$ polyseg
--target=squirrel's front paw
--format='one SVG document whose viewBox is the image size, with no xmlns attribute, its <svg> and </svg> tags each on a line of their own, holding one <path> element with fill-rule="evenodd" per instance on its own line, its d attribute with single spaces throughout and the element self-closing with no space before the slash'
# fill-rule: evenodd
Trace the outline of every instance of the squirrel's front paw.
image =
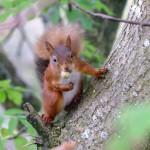
<svg viewBox="0 0 150 150">
<path fill-rule="evenodd" d="M 98 70 L 100 71 L 97 72 L 97 76 L 102 77 L 100 78 L 105 78 L 105 72 L 106 74 L 108 70 L 109 69 L 104 67 Z"/>
<path fill-rule="evenodd" d="M 69 86 L 69 90 L 72 90 L 74 86 L 74 85 L 71 81 L 68 86 Z"/>
</svg>

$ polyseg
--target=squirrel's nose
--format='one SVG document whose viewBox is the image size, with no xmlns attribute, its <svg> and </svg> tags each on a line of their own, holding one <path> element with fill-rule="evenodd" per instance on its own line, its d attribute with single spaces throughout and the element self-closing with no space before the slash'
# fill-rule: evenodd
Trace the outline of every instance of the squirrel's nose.
<svg viewBox="0 0 150 150">
<path fill-rule="evenodd" d="M 65 65 L 64 70 L 68 72 L 69 71 L 69 67 L 67 65 L 66 67 Z"/>
</svg>

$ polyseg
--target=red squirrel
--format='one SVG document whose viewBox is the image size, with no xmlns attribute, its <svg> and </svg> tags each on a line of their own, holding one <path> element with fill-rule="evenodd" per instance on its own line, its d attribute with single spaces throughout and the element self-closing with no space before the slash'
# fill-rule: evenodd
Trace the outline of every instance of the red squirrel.
<svg viewBox="0 0 150 150">
<path fill-rule="evenodd" d="M 45 32 L 42 36 L 38 41 L 36 45 L 35 51 L 36 55 L 36 69 L 38 73 L 39 79 L 41 80 L 42 88 L 43 108 L 44 106 L 45 113 L 42 117 L 42 120 L 47 124 L 52 123 L 55 118 L 63 109 L 68 110 L 73 104 L 78 102 L 82 93 L 83 85 L 81 77 L 83 73 L 88 75 L 100 77 L 104 77 L 104 75 L 108 69 L 106 68 L 102 68 L 96 71 L 92 66 L 85 62 L 79 59 L 79 53 L 82 49 L 83 34 L 82 30 L 79 25 L 67 25 L 69 26 L 57 25 L 59 26 L 54 26 L 45 31 Z"/>
</svg>

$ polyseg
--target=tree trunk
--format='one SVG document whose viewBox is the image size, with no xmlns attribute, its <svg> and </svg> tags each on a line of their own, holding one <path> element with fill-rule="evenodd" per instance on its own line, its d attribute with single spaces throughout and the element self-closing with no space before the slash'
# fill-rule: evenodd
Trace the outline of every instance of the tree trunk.
<svg viewBox="0 0 150 150">
<path fill-rule="evenodd" d="M 77 150 L 88 150 L 86 149 L 95 150 L 104 150 L 104 144 L 112 135 L 115 131 L 113 130 L 112 123 L 119 113 L 121 107 L 125 106 L 126 103 L 133 104 L 139 104 L 145 101 L 150 99 L 150 34 L 150 27 L 143 27 L 136 25 L 132 25 L 126 24 L 123 29 L 122 33 L 114 45 L 112 50 L 105 64 L 110 70 L 105 79 L 94 78 L 91 83 L 90 87 L 84 96 L 80 104 L 77 109 L 70 112 L 65 123 L 61 128 L 59 135 L 60 141 L 73 140 L 77 142 Z M 134 0 L 134 3 L 129 13 L 129 20 L 148 22 L 150 21 L 150 0 Z M 49 133 L 53 132 L 51 129 Z"/>
</svg>

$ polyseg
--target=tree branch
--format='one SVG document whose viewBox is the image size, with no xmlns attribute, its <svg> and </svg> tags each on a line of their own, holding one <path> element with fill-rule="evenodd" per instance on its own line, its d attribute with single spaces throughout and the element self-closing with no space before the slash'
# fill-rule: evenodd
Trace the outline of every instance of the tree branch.
<svg viewBox="0 0 150 150">
<path fill-rule="evenodd" d="M 8 138 L 8 140 L 16 139 L 18 136 L 25 132 L 27 128 L 26 127 L 22 127 L 24 128 L 21 128 L 17 134 L 13 136 Z"/>
<path fill-rule="evenodd" d="M 99 13 L 95 13 L 85 9 L 78 5 L 74 0 L 70 0 L 70 3 L 76 7 L 78 9 L 89 15 L 96 17 L 100 17 L 99 18 L 113 21 L 118 22 L 122 22 L 135 25 L 146 26 L 150 26 L 150 23 L 148 22 L 143 22 L 137 21 L 127 20 L 123 19 L 110 16 L 105 14 Z"/>
<path fill-rule="evenodd" d="M 41 138 L 43 142 L 43 146 L 45 146 L 49 148 L 51 148 L 60 144 L 60 143 L 58 139 L 59 139 L 60 132 L 60 128 L 64 125 L 63 122 L 59 123 L 56 123 L 50 126 L 46 126 L 42 121 L 41 117 L 34 109 L 29 103 L 26 103 L 22 106 L 24 107 L 27 120 L 33 127 L 37 132 L 38 134 Z"/>
</svg>

